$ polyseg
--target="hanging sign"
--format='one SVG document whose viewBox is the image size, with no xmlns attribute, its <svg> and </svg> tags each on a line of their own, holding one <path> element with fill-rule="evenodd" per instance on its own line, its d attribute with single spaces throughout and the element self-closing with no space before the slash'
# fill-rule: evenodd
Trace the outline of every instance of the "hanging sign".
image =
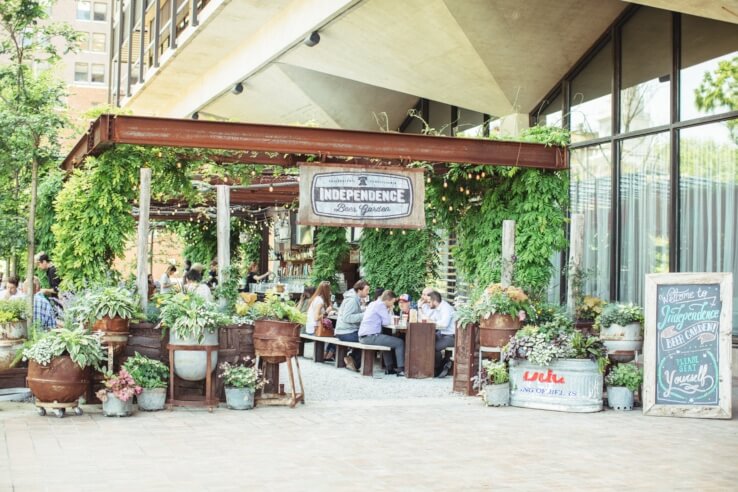
<svg viewBox="0 0 738 492">
<path fill-rule="evenodd" d="M 644 414 L 652 415 L 718 418 L 731 418 L 732 273 L 673 273 L 646 275 L 646 319 L 644 349 Z"/>
<path fill-rule="evenodd" d="M 314 165 L 300 165 L 300 200 L 298 218 L 298 223 L 303 225 L 399 228 L 425 228 L 423 169 L 379 167 L 362 167 L 330 164 Z"/>
</svg>

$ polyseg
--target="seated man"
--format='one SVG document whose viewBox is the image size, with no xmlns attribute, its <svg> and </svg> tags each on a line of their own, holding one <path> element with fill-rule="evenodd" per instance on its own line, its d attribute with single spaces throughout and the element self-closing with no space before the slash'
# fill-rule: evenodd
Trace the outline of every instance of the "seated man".
<svg viewBox="0 0 738 492">
<path fill-rule="evenodd" d="M 24 298 L 24 294 L 20 291 L 19 286 L 20 281 L 17 276 L 13 276 L 8 279 L 6 284 L 6 288 L 0 296 L 0 299 L 7 300 L 19 300 Z"/>
<path fill-rule="evenodd" d="M 444 301 L 438 292 L 433 291 L 429 294 L 430 302 L 430 306 L 433 314 L 432 319 L 436 324 L 435 363 L 439 378 L 447 376 L 452 366 L 450 360 L 442 361 L 442 351 L 446 348 L 453 347 L 455 339 L 455 328 L 456 314 L 454 309 L 448 302 Z"/>
<path fill-rule="evenodd" d="M 41 292 L 39 279 L 34 277 L 33 318 L 34 322 L 36 323 L 45 331 L 56 328 L 58 323 L 56 317 L 56 313 L 47 297 Z"/>
<path fill-rule="evenodd" d="M 409 316 L 411 305 L 412 300 L 410 294 L 401 294 L 398 300 L 398 304 L 400 309 L 400 314 Z"/>
<path fill-rule="evenodd" d="M 431 319 L 433 314 L 431 304 L 430 293 L 435 291 L 432 288 L 426 287 L 422 291 L 418 305 L 419 316 L 421 320 L 426 319 Z"/>
<path fill-rule="evenodd" d="M 335 328 L 335 337 L 342 341 L 355 342 L 359 341 L 358 331 L 364 316 L 362 309 L 362 301 L 369 296 L 370 288 L 368 284 L 365 280 L 359 280 L 354 284 L 353 288 L 344 294 L 344 299 L 339 308 L 337 321 Z M 354 371 L 358 371 L 361 363 L 361 355 L 360 350 L 352 349 L 349 356 L 344 357 L 344 361 L 347 368 Z"/>
<path fill-rule="evenodd" d="M 394 292 L 388 290 L 383 292 L 379 299 L 369 304 L 360 325 L 358 333 L 360 342 L 365 344 L 385 346 L 393 348 L 397 361 L 396 372 L 393 368 L 392 357 L 391 353 L 385 351 L 382 353 L 387 370 L 387 374 L 395 373 L 398 376 L 404 376 L 404 341 L 399 338 L 381 333 L 382 327 L 391 325 L 391 317 L 390 312 L 394 305 L 396 298 Z"/>
</svg>

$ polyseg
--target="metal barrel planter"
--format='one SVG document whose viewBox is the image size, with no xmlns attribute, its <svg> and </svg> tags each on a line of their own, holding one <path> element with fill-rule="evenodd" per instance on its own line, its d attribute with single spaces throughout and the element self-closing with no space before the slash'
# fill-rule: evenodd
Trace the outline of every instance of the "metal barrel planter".
<svg viewBox="0 0 738 492">
<path fill-rule="evenodd" d="M 192 350 L 174 350 L 174 370 L 177 377 L 189 381 L 200 381 L 206 378 L 207 374 L 207 360 L 206 351 Z M 196 337 L 185 338 L 181 338 L 171 329 L 169 337 L 171 345 L 186 345 L 212 346 L 219 347 L 218 329 L 212 332 L 206 331 L 202 341 L 198 341 Z M 218 354 L 218 350 L 211 351 L 211 370 L 215 370 L 217 366 Z"/>
<path fill-rule="evenodd" d="M 611 386 L 607 386 L 607 399 L 609 408 L 624 411 L 629 411 L 633 409 L 634 401 L 634 395 L 632 391 L 626 387 Z"/>
<path fill-rule="evenodd" d="M 520 329 L 521 324 L 518 319 L 506 314 L 494 314 L 487 318 L 482 318 L 479 322 L 480 345 L 487 347 L 498 347 L 506 345 L 510 339 Z"/>
<path fill-rule="evenodd" d="M 229 409 L 238 410 L 245 410 L 252 409 L 254 406 L 255 391 L 249 388 L 242 388 L 226 387 L 225 390 L 227 406 Z"/>
<path fill-rule="evenodd" d="M 24 319 L 19 321 L 17 321 L 2 323 L 0 323 L 0 340 L 14 340 L 25 339 L 27 336 L 27 323 Z"/>
<path fill-rule="evenodd" d="M 166 388 L 144 388 L 140 394 L 136 396 L 139 411 L 157 411 L 165 409 L 166 399 Z"/>
<path fill-rule="evenodd" d="M 293 323 L 286 321 L 262 320 L 256 320 L 254 326 L 254 332 L 253 336 L 254 348 L 257 356 L 271 363 L 279 363 L 285 361 L 285 358 L 297 356 L 299 351 L 301 325 L 297 323 Z"/>
<path fill-rule="evenodd" d="M 486 406 L 491 406 L 496 407 L 509 405 L 510 395 L 510 384 L 509 383 L 495 384 L 489 384 L 484 387 L 484 399 Z"/>
<path fill-rule="evenodd" d="M 106 316 L 96 321 L 93 325 L 92 331 L 98 331 L 103 333 L 103 343 L 113 345 L 114 355 L 119 355 L 124 349 L 127 343 L 129 332 L 129 324 L 130 320 L 117 317 L 111 318 Z M 107 335 L 116 340 L 106 340 Z"/>
<path fill-rule="evenodd" d="M 626 351 L 640 351 L 643 346 L 643 337 L 640 323 L 631 323 L 624 326 L 616 324 L 613 324 L 608 327 L 602 327 L 600 331 L 600 337 L 609 352 Z"/>
<path fill-rule="evenodd" d="M 0 340 L 0 371 L 4 371 L 10 369 L 12 363 L 15 358 L 18 351 L 22 349 L 24 340 L 22 339 L 18 339 L 16 340 Z"/>
<path fill-rule="evenodd" d="M 69 356 L 60 356 L 52 359 L 48 366 L 43 366 L 30 359 L 29 364 L 27 382 L 34 396 L 39 400 L 45 402 L 71 403 L 75 401 L 86 392 L 89 384 L 89 370 L 80 368 Z"/>
<path fill-rule="evenodd" d="M 526 360 L 514 360 L 510 362 L 511 406 L 570 412 L 597 412 L 603 410 L 603 377 L 599 370 L 597 363 L 588 359 L 555 359 L 547 366 L 542 366 L 531 363 Z"/>
<path fill-rule="evenodd" d="M 107 399 L 102 403 L 103 415 L 110 417 L 125 417 L 133 415 L 133 397 L 126 401 L 121 400 L 115 396 L 112 392 L 107 392 Z"/>
</svg>

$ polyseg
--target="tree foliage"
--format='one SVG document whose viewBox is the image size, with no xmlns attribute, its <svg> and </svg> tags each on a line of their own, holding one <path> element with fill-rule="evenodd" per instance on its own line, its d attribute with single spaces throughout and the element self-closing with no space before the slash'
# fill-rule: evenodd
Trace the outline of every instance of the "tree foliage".
<svg viewBox="0 0 738 492">
<path fill-rule="evenodd" d="M 703 77 L 703 81 L 695 91 L 695 101 L 698 109 L 711 111 L 723 107 L 730 111 L 738 110 L 738 55 L 729 60 L 723 60 L 718 63 L 718 67 L 712 72 L 706 72 Z M 738 121 L 732 120 L 727 123 L 730 129 L 734 139 L 738 142 Z"/>
<path fill-rule="evenodd" d="M 317 227 L 315 231 L 315 250 L 311 280 L 314 285 L 318 285 L 321 281 L 329 281 L 334 291 L 338 290 L 337 275 L 340 271 L 340 267 L 342 262 L 347 256 L 349 252 L 349 246 L 346 237 L 346 229 L 342 227 Z"/>
</svg>

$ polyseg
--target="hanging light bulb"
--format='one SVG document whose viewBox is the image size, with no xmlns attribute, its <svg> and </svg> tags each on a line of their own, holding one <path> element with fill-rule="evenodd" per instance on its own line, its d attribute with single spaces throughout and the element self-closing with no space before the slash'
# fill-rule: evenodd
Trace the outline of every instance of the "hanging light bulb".
<svg viewBox="0 0 738 492">
<path fill-rule="evenodd" d="M 453 211 L 453 206 L 449 206 L 449 211 Z"/>
<path fill-rule="evenodd" d="M 432 221 L 433 224 L 436 224 L 437 222 L 436 218 L 433 218 Z"/>
<path fill-rule="evenodd" d="M 401 231 L 402 235 L 406 235 L 406 231 L 404 230 Z"/>
<path fill-rule="evenodd" d="M 177 168 L 180 169 L 181 169 L 182 165 L 181 166 L 181 162 L 177 162 L 176 165 Z"/>
<path fill-rule="evenodd" d="M 486 172 L 482 172 L 481 175 L 482 178 L 485 178 L 486 176 Z"/>
<path fill-rule="evenodd" d="M 479 181 L 480 181 L 481 177 L 479 174 L 477 175 L 476 176 L 476 180 Z"/>
<path fill-rule="evenodd" d="M 441 199 L 444 203 L 446 201 L 446 197 L 445 195 L 441 197 Z"/>
<path fill-rule="evenodd" d="M 472 174 L 470 173 L 467 174 L 467 179 L 471 179 L 472 178 Z"/>
<path fill-rule="evenodd" d="M 394 235 L 394 231 L 392 230 L 390 230 L 389 233 L 390 235 Z"/>
<path fill-rule="evenodd" d="M 427 178 L 427 183 L 430 184 L 431 182 L 431 178 L 429 175 Z"/>
<path fill-rule="evenodd" d="M 443 186 L 444 188 L 448 188 L 448 184 L 447 181 L 444 180 Z"/>
<path fill-rule="evenodd" d="M 273 186 L 271 184 L 269 187 L 269 192 L 273 192 L 274 190 Z"/>
<path fill-rule="evenodd" d="M 256 171 L 254 170 L 251 171 L 251 175 L 252 177 L 256 176 Z"/>
<path fill-rule="evenodd" d="M 468 197 L 470 194 L 470 190 L 468 189 L 466 189 L 465 193 Z"/>
<path fill-rule="evenodd" d="M 464 187 L 462 186 L 459 187 L 459 192 L 463 193 L 464 191 Z"/>
</svg>

